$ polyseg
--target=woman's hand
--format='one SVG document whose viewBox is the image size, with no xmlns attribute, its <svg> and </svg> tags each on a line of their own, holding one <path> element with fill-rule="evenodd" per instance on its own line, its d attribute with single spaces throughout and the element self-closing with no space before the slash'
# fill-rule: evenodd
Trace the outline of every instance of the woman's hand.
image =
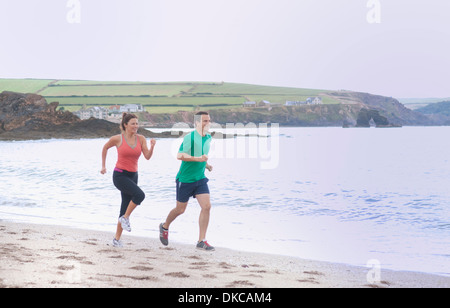
<svg viewBox="0 0 450 308">
<path fill-rule="evenodd" d="M 102 175 L 106 174 L 107 173 L 107 169 L 104 167 L 103 167 L 100 172 Z"/>
<path fill-rule="evenodd" d="M 150 160 L 151 156 L 152 158 L 154 148 L 157 140 L 151 139 L 149 143 L 150 145 L 150 150 L 148 147 L 147 141 L 145 137 L 141 135 L 139 135 L 140 140 L 142 148 L 142 152 L 144 155 L 145 159 Z"/>
</svg>

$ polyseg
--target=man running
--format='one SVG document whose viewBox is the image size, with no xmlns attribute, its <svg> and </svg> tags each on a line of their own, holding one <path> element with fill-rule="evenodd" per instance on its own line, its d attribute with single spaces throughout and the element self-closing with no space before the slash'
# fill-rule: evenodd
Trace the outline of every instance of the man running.
<svg viewBox="0 0 450 308">
<path fill-rule="evenodd" d="M 214 247 L 208 244 L 206 240 L 206 234 L 209 222 L 211 205 L 210 198 L 210 193 L 208 185 L 208 179 L 205 175 L 205 169 L 212 171 L 213 167 L 207 163 L 210 148 L 211 136 L 208 132 L 210 127 L 210 115 L 206 112 L 198 112 L 195 116 L 195 130 L 185 136 L 178 153 L 177 159 L 182 161 L 180 169 L 176 177 L 176 206 L 169 214 L 165 222 L 160 224 L 160 239 L 163 245 L 168 246 L 168 240 L 169 228 L 171 224 L 177 217 L 185 212 L 190 197 L 196 198 L 201 208 L 199 223 L 199 238 L 196 248 L 208 251 L 215 251 Z"/>
</svg>

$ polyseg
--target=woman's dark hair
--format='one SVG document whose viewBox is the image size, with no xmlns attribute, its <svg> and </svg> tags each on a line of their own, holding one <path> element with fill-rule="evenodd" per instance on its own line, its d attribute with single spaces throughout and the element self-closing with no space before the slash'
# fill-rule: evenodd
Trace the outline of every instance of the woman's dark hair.
<svg viewBox="0 0 450 308">
<path fill-rule="evenodd" d="M 124 131 L 126 130 L 125 125 L 127 125 L 131 119 L 137 119 L 137 116 L 135 114 L 127 113 L 123 113 L 122 118 L 121 124 L 120 126 L 122 131 Z"/>
</svg>

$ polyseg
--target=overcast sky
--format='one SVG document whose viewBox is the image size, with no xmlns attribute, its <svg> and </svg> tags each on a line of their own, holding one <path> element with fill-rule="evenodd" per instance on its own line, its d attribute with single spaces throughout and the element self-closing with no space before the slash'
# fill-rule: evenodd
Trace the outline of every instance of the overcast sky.
<svg viewBox="0 0 450 308">
<path fill-rule="evenodd" d="M 450 0 L 286 0 L 38 0 L 0 0 L 0 78 L 28 78 L 139 81 L 220 81 L 335 90 L 344 89 L 367 92 L 400 98 L 411 97 L 450 97 Z M 379 16 L 373 3 L 380 3 Z"/>
</svg>

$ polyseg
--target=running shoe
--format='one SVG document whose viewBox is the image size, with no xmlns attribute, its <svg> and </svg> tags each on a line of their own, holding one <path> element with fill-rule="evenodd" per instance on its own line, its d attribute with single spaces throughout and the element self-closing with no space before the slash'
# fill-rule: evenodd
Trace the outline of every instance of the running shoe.
<svg viewBox="0 0 450 308">
<path fill-rule="evenodd" d="M 209 244 L 208 244 L 206 240 L 204 241 L 198 242 L 197 246 L 195 247 L 198 249 L 204 250 L 207 251 L 215 251 L 215 248 Z"/>
<path fill-rule="evenodd" d="M 112 243 L 113 247 L 117 247 L 119 248 L 123 247 L 123 245 L 121 241 L 120 240 L 116 240 L 114 237 Z"/>
<path fill-rule="evenodd" d="M 160 240 L 163 245 L 166 246 L 168 245 L 168 239 L 169 231 L 163 228 L 164 223 L 161 223 L 159 227 L 160 233 Z"/>
<path fill-rule="evenodd" d="M 129 219 L 124 217 L 125 216 L 123 216 L 119 218 L 119 222 L 120 222 L 123 229 L 129 232 L 131 232 L 131 228 Z"/>
</svg>

